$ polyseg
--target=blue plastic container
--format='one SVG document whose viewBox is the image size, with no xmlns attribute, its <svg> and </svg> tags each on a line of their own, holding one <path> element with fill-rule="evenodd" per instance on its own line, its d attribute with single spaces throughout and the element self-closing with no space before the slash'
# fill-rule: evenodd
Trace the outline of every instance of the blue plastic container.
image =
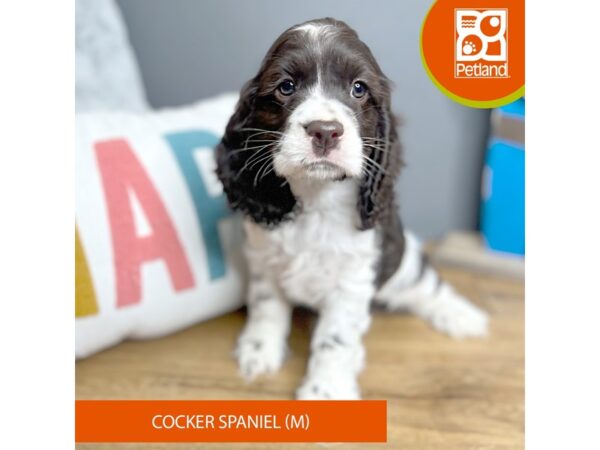
<svg viewBox="0 0 600 450">
<path fill-rule="evenodd" d="M 525 255 L 525 152 L 523 139 L 524 133 L 525 99 L 521 99 L 515 102 L 495 110 L 492 114 L 492 133 L 487 152 L 482 183 L 482 197 L 480 221 L 482 235 L 487 246 L 492 250 L 519 255 Z"/>
</svg>

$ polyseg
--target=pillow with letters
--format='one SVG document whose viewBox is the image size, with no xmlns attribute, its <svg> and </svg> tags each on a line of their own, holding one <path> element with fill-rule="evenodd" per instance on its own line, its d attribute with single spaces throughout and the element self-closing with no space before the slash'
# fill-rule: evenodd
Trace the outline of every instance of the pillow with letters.
<svg viewBox="0 0 600 450">
<path fill-rule="evenodd" d="M 76 357 L 81 358 L 129 338 L 152 338 L 176 331 L 200 321 L 234 310 L 241 305 L 244 276 L 240 222 L 228 210 L 221 185 L 215 173 L 214 148 L 219 141 L 237 100 L 237 95 L 227 94 L 183 108 L 143 113 L 110 112 L 78 114 L 76 118 L 76 311 Z"/>
</svg>

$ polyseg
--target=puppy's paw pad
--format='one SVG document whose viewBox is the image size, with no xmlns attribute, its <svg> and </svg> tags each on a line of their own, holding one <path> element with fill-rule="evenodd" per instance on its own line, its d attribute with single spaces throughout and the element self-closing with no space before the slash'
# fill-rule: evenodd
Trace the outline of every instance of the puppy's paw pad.
<svg viewBox="0 0 600 450">
<path fill-rule="evenodd" d="M 285 346 L 283 343 L 279 344 L 262 339 L 254 338 L 245 338 L 243 337 L 239 340 L 235 355 L 237 359 L 241 376 L 248 381 L 251 381 L 260 375 L 276 373 L 281 367 L 285 356 Z"/>
</svg>

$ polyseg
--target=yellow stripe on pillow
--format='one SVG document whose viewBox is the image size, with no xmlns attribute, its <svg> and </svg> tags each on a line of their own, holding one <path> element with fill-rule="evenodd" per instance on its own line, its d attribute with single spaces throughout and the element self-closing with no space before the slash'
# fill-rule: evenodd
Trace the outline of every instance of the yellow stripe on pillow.
<svg viewBox="0 0 600 450">
<path fill-rule="evenodd" d="M 79 317 L 98 314 L 98 309 L 93 284 L 84 251 L 76 228 L 75 239 L 75 316 Z"/>
</svg>

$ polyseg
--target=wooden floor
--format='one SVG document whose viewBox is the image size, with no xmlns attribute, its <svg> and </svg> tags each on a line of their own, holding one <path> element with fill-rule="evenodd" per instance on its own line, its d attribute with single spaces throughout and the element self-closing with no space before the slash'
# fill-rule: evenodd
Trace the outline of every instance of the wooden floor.
<svg viewBox="0 0 600 450">
<path fill-rule="evenodd" d="M 360 379 L 364 398 L 388 400 L 388 444 L 359 445 L 343 444 L 326 446 L 346 449 L 361 448 L 396 448 L 406 450 L 522 449 L 524 445 L 524 310 L 522 282 L 499 279 L 454 269 L 441 269 L 442 274 L 460 290 L 489 312 L 492 317 L 490 338 L 484 340 L 456 342 L 431 330 L 424 322 L 409 316 L 377 313 L 366 339 L 368 364 Z M 307 312 L 296 313 L 290 342 L 292 354 L 280 373 L 269 379 L 246 384 L 240 380 L 231 352 L 245 316 L 240 312 L 213 320 L 159 340 L 126 343 L 76 363 L 76 398 L 85 399 L 291 399 L 302 377 L 306 363 L 310 331 L 315 318 Z M 81 444 L 76 447 L 82 450 L 118 448 L 137 449 L 245 448 L 313 448 L 316 444 L 241 444 L 203 445 L 127 444 L 115 445 Z"/>
</svg>

